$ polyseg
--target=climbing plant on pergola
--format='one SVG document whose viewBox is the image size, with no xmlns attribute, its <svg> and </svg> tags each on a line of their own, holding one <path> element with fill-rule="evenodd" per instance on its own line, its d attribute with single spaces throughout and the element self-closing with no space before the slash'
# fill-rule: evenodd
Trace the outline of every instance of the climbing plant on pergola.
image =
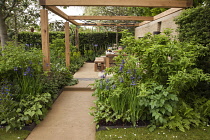
<svg viewBox="0 0 210 140">
<path fill-rule="evenodd" d="M 135 23 L 117 23 L 119 24 L 113 23 L 79 23 L 74 20 L 126 20 L 151 21 L 155 19 L 153 17 L 131 16 L 70 16 L 68 15 L 58 8 L 55 6 L 115 6 L 136 7 L 149 7 L 170 8 L 182 8 L 191 7 L 193 3 L 193 0 L 39 0 L 40 5 L 44 7 L 42 8 L 40 12 L 41 16 L 41 24 L 42 46 L 42 51 L 44 56 L 43 61 L 43 69 L 46 70 L 50 70 L 50 60 L 49 39 L 48 18 L 48 10 L 49 10 L 66 20 L 65 25 L 65 47 L 66 65 L 69 69 L 70 63 L 70 50 L 69 45 L 70 47 L 69 37 L 70 33 L 69 32 L 69 22 L 77 26 L 76 31 L 76 45 L 78 48 L 78 27 L 81 26 L 139 26 L 139 24 Z"/>
</svg>

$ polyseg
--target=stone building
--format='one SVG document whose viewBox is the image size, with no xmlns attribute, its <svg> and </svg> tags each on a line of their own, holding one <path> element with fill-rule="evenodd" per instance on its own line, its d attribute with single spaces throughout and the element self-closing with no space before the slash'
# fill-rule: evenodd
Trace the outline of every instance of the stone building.
<svg viewBox="0 0 210 140">
<path fill-rule="evenodd" d="M 167 28 L 169 28 L 173 29 L 172 35 L 177 35 L 176 28 L 177 30 L 177 25 L 175 23 L 174 18 L 178 16 L 182 11 L 184 9 L 180 8 L 172 8 L 170 9 L 165 11 L 155 16 L 153 21 L 145 21 L 139 24 L 140 26 L 135 29 L 135 38 L 137 39 L 142 37 L 147 33 L 149 32 L 153 34 L 157 34 L 162 32 L 163 31 Z"/>
</svg>

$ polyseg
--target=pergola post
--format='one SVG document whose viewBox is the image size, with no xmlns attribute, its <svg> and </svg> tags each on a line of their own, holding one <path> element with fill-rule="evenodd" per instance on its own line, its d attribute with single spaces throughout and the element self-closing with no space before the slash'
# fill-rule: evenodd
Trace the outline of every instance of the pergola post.
<svg viewBox="0 0 210 140">
<path fill-rule="evenodd" d="M 79 51 L 79 26 L 76 26 L 75 35 L 75 39 L 76 47 Z"/>
<path fill-rule="evenodd" d="M 43 59 L 43 70 L 46 71 L 50 71 L 50 56 L 49 41 L 49 35 L 48 20 L 48 10 L 44 9 L 42 9 L 40 10 L 41 24 L 41 30 L 42 46 L 42 52 L 44 56 Z"/>
<path fill-rule="evenodd" d="M 69 26 L 69 22 L 65 22 L 65 56 L 66 62 L 66 66 L 69 70 L 70 62 L 70 39 L 69 34 L 70 36 Z"/>
</svg>

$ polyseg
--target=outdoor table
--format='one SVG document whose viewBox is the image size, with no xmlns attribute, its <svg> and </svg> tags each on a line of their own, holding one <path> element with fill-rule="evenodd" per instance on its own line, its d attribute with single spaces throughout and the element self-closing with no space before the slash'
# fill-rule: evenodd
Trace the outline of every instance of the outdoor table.
<svg viewBox="0 0 210 140">
<path fill-rule="evenodd" d="M 110 67 L 110 63 L 113 63 L 113 58 L 116 56 L 118 56 L 118 54 L 106 54 L 106 68 Z"/>
</svg>

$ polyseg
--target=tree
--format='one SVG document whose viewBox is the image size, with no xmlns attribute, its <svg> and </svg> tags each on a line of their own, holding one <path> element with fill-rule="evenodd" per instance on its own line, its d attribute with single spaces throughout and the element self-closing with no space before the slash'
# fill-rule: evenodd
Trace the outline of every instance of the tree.
<svg viewBox="0 0 210 140">
<path fill-rule="evenodd" d="M 153 16 L 158 14 L 166 10 L 166 8 L 155 8 L 137 7 L 115 7 L 109 6 L 99 7 L 95 7 L 91 6 L 93 7 L 85 7 L 85 15 L 100 16 Z M 131 23 L 138 22 L 142 22 L 140 21 L 132 21 L 114 20 L 111 20 L 107 21 L 99 21 L 97 22 L 112 23 L 128 23 L 133 22 Z M 133 31 L 133 28 L 129 27 L 123 27 L 123 28 L 132 29 Z M 116 30 L 116 26 L 114 29 L 112 26 L 112 29 Z M 118 28 L 118 30 L 122 30 L 120 29 Z M 122 28 L 121 26 L 120 28 Z"/>
<path fill-rule="evenodd" d="M 0 37 L 2 49 L 3 50 L 5 45 L 8 40 L 8 32 L 14 31 L 12 32 L 17 35 L 18 34 L 18 30 L 22 28 L 28 27 L 32 24 L 33 26 L 35 23 L 36 19 L 39 15 L 37 7 L 35 4 L 37 3 L 37 0 L 0 0 Z"/>
</svg>

